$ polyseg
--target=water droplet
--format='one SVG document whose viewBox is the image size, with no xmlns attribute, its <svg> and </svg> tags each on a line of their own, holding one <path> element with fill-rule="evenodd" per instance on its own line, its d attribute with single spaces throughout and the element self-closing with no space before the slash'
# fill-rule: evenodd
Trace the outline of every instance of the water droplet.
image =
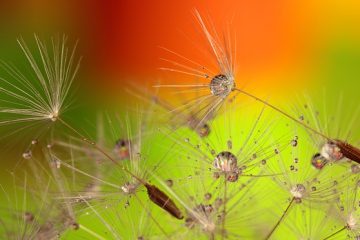
<svg viewBox="0 0 360 240">
<path fill-rule="evenodd" d="M 261 161 L 261 164 L 264 165 L 266 164 L 266 160 L 265 159 Z"/>
<path fill-rule="evenodd" d="M 221 97 L 222 98 L 226 98 L 235 87 L 235 83 L 233 78 L 227 78 L 229 77 L 223 74 L 218 74 L 220 75 L 217 75 L 212 78 L 209 87 L 210 85 L 210 90 L 212 94 L 212 95 Z"/>
<path fill-rule="evenodd" d="M 166 183 L 168 187 L 172 187 L 173 185 L 173 180 L 169 179 L 165 181 L 167 182 Z"/>
<path fill-rule="evenodd" d="M 237 157 L 233 154 L 231 152 L 225 151 L 223 152 L 221 152 L 215 157 L 214 162 L 213 164 L 215 168 L 220 170 L 223 172 L 233 172 L 237 170 Z"/>
<path fill-rule="evenodd" d="M 298 141 L 294 139 L 294 140 L 291 141 L 291 146 L 296 147 L 298 145 Z"/>
<path fill-rule="evenodd" d="M 32 151 L 30 150 L 27 151 L 22 154 L 22 157 L 27 160 L 31 159 L 32 157 Z"/>
<path fill-rule="evenodd" d="M 233 141 L 229 140 L 227 142 L 228 149 L 231 150 L 232 148 L 232 142 Z"/>
<path fill-rule="evenodd" d="M 204 196 L 204 197 L 206 200 L 210 200 L 212 196 L 211 193 L 206 193 Z"/>
</svg>

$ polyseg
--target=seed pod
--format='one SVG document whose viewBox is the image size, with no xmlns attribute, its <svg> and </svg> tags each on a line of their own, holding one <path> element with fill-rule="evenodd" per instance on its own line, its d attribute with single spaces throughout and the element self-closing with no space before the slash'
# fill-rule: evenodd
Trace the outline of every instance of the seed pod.
<svg viewBox="0 0 360 240">
<path fill-rule="evenodd" d="M 340 140 L 334 140 L 334 142 L 340 150 L 344 157 L 345 157 L 355 162 L 360 164 L 360 149 L 350 144 Z"/>
<path fill-rule="evenodd" d="M 180 210 L 170 198 L 163 192 L 155 186 L 147 183 L 143 185 L 147 188 L 147 193 L 151 201 L 166 211 L 173 216 L 178 219 L 183 219 L 183 215 L 181 211 Z"/>
</svg>

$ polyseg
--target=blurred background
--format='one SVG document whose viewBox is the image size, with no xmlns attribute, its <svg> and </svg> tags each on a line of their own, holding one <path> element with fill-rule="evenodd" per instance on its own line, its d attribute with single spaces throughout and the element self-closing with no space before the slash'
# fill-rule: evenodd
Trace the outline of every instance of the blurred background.
<svg viewBox="0 0 360 240">
<path fill-rule="evenodd" d="M 159 70 L 165 63 L 159 59 L 165 54 L 162 46 L 188 57 L 205 63 L 210 61 L 197 53 L 196 45 L 207 44 L 194 15 L 194 9 L 198 9 L 201 14 L 212 23 L 219 32 L 229 30 L 236 38 L 238 71 L 237 82 L 244 83 L 249 91 L 257 94 L 269 96 L 274 102 L 285 105 L 289 98 L 298 94 L 319 92 L 325 89 L 330 96 L 342 93 L 350 103 L 358 100 L 358 92 L 360 84 L 360 2 L 356 0 L 297 1 L 277 0 L 272 1 L 256 0 L 249 1 L 237 0 L 227 0 L 219 1 L 201 0 L 195 1 L 185 0 L 176 2 L 164 0 L 145 1 L 91 0 L 84 1 L 56 0 L 17 0 L 0 2 L 0 59 L 20 65 L 27 65 L 16 42 L 17 38 L 21 36 L 32 41 L 34 32 L 46 39 L 55 34 L 65 33 L 73 40 L 79 39 L 79 52 L 83 59 L 79 76 L 79 93 L 88 96 L 89 105 L 100 103 L 104 104 L 125 102 L 124 87 L 128 84 L 151 87 L 155 82 L 180 83 L 183 75 L 173 74 Z M 0 155 L 1 169 L 11 169 L 16 163 L 7 159 L 5 155 Z M 175 97 L 169 93 L 168 98 Z"/>
</svg>

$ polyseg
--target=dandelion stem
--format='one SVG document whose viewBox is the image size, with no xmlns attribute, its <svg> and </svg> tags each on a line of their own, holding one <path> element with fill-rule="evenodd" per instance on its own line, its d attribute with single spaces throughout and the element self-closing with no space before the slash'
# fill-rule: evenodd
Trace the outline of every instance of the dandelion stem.
<svg viewBox="0 0 360 240">
<path fill-rule="evenodd" d="M 320 136 L 328 140 L 333 140 L 324 134 L 314 129 L 301 121 L 290 115 L 284 111 L 272 104 L 267 102 L 267 101 L 261 99 L 250 93 L 249 93 L 237 88 L 234 89 L 234 90 L 239 92 L 252 98 L 258 101 L 275 110 L 280 113 L 286 117 L 299 124 L 311 131 Z"/>
<path fill-rule="evenodd" d="M 97 142 L 92 141 L 85 137 L 78 131 L 75 129 L 70 125 L 60 118 L 58 118 L 59 121 L 68 128 L 79 136 L 81 137 L 82 141 L 83 141 L 92 146 L 101 153 L 115 164 L 119 166 L 119 164 L 107 153 L 99 146 L 95 143 Z M 144 185 L 148 182 L 146 182 L 142 179 L 138 177 L 128 170 L 123 166 L 121 166 L 122 170 L 124 171 L 136 179 L 142 184 Z"/>
<path fill-rule="evenodd" d="M 225 226 L 226 216 L 226 212 L 227 196 L 227 174 L 225 174 L 224 189 L 224 206 L 223 210 L 222 227 L 222 231 L 221 236 L 222 234 L 222 239 L 226 238 L 225 237 Z"/>
<path fill-rule="evenodd" d="M 271 238 L 272 235 L 278 227 L 283 220 L 290 209 L 295 199 L 294 196 L 283 213 L 281 217 L 276 224 L 272 229 L 270 233 L 267 235 L 265 239 L 267 240 Z"/>
<path fill-rule="evenodd" d="M 332 237 L 340 233 L 346 229 L 348 227 L 346 226 L 345 226 L 339 230 L 335 232 L 323 239 L 324 240 L 330 239 Z"/>
<path fill-rule="evenodd" d="M 99 235 L 83 225 L 79 225 L 81 229 L 85 231 L 97 239 L 102 240 L 106 240 L 105 238 Z"/>
</svg>

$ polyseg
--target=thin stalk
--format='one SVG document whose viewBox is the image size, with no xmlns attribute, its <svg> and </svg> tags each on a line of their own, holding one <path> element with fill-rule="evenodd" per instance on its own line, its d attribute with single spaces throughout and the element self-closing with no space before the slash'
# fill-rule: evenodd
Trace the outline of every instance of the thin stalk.
<svg viewBox="0 0 360 240">
<path fill-rule="evenodd" d="M 78 131 L 71 126 L 63 120 L 60 118 L 57 119 L 62 123 L 62 124 L 75 133 L 86 143 L 92 146 L 115 164 L 121 167 L 121 169 L 136 179 L 141 183 L 144 185 L 148 183 L 135 175 L 123 166 L 121 166 L 107 153 L 99 146 L 96 143 L 96 142 L 90 140 L 84 136 Z"/>
<path fill-rule="evenodd" d="M 347 229 L 347 226 L 345 226 L 339 230 L 335 232 L 323 239 L 324 240 L 330 239 L 332 237 L 340 233 L 346 229 Z"/>
<path fill-rule="evenodd" d="M 221 236 L 222 234 L 222 239 L 225 239 L 225 229 L 226 213 L 227 197 L 227 174 L 225 173 L 224 190 L 224 205 L 223 212 L 222 227 L 222 231 Z"/>
<path fill-rule="evenodd" d="M 160 230 L 166 237 L 168 239 L 170 239 L 169 236 L 161 226 L 158 222 L 152 215 L 150 211 L 151 210 L 148 210 L 139 197 L 135 194 L 134 195 L 135 197 L 143 208 L 148 213 L 150 217 L 155 223 Z"/>
<path fill-rule="evenodd" d="M 262 103 L 280 113 L 286 117 L 299 124 L 307 129 L 324 138 L 328 140 L 333 140 L 324 134 L 314 129 L 301 121 L 290 115 L 281 109 L 270 103 L 264 100 L 259 98 L 252 94 L 244 91 L 240 89 L 236 88 L 235 87 L 234 91 L 237 91 L 258 101 Z"/>
<path fill-rule="evenodd" d="M 283 213 L 281 217 L 277 222 L 275 226 L 272 228 L 271 232 L 267 235 L 265 239 L 267 240 L 270 239 L 272 235 L 276 230 L 279 226 L 280 224 L 283 220 L 290 209 L 292 205 L 295 200 L 295 198 L 293 197 L 289 204 Z"/>
<path fill-rule="evenodd" d="M 97 239 L 102 240 L 106 240 L 105 238 L 99 235 L 83 225 L 78 225 L 80 226 L 80 230 L 81 229 L 88 233 L 92 236 L 96 238 Z"/>
</svg>

